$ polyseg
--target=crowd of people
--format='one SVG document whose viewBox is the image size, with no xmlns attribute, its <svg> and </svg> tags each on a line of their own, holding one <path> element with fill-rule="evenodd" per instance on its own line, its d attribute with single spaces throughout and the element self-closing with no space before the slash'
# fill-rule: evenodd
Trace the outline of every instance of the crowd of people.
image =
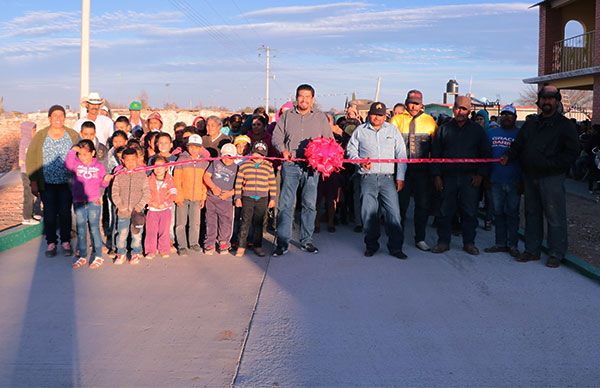
<svg viewBox="0 0 600 388">
<path fill-rule="evenodd" d="M 354 232 L 364 233 L 365 257 L 371 257 L 379 251 L 380 227 L 384 223 L 389 254 L 403 260 L 404 230 L 411 197 L 414 201 L 414 245 L 421 250 L 440 254 L 450 249 L 451 234 L 461 234 L 465 253 L 479 255 L 475 240 L 480 200 L 485 201 L 485 229 L 495 228 L 495 244 L 484 249 L 491 253 L 508 253 L 520 262 L 540 260 L 545 218 L 548 224 L 549 267 L 558 267 L 567 250 L 564 179 L 579 155 L 579 140 L 574 124 L 559 113 L 560 91 L 551 85 L 541 88 L 537 99 L 541 113 L 530 118 L 518 129 L 516 107 L 507 104 L 492 121 L 485 109 L 474 113 L 470 97 L 458 95 L 452 109 L 453 117 L 433 117 L 424 112 L 423 95 L 419 90 L 408 91 L 405 102 L 396 104 L 390 114 L 384 102 L 373 102 L 364 118 L 354 104 L 338 116 L 314 109 L 315 90 L 306 83 L 296 89 L 296 101 L 283 104 L 272 121 L 262 108 L 257 108 L 252 115 L 234 114 L 224 119 L 216 116 L 196 117 L 192 123 L 176 122 L 172 136 L 164 130 L 162 116 L 156 111 L 141 119 L 142 104 L 134 100 L 129 107 L 129 116 L 120 116 L 113 120 L 100 95 L 92 92 L 83 102 L 88 114 L 77 121 L 72 129 L 65 126 L 66 109 L 56 104 L 48 110 L 49 126 L 38 131 L 32 122 L 23 122 L 20 155 L 24 188 L 24 223 L 36 223 L 43 207 L 44 230 L 47 242 L 46 257 L 56 257 L 60 245 L 65 256 L 74 256 L 73 268 L 99 268 L 109 256 L 115 265 L 140 263 L 141 259 L 167 258 L 173 253 L 186 257 L 190 253 L 246 255 L 249 248 L 260 258 L 267 254 L 263 248 L 263 229 L 268 228 L 276 235 L 273 257 L 287 254 L 296 217 L 299 247 L 307 253 L 319 253 L 313 239 L 325 221 L 328 233 L 336 233 L 336 225 L 354 222 Z M 319 137 L 333 138 L 343 147 L 347 159 L 360 159 L 360 163 L 346 163 L 344 169 L 324 179 L 302 159 L 309 140 Z M 518 249 L 521 193 L 525 196 L 525 250 Z M 437 230 L 437 243 L 432 247 L 426 242 L 427 224 L 432 216 Z M 448 163 L 411 163 L 411 159 L 444 158 Z M 403 159 L 406 163 L 376 163 L 368 159 Z M 468 163 L 452 163 L 453 159 L 484 159 Z M 73 228 L 76 232 L 76 247 L 71 246 Z"/>
</svg>

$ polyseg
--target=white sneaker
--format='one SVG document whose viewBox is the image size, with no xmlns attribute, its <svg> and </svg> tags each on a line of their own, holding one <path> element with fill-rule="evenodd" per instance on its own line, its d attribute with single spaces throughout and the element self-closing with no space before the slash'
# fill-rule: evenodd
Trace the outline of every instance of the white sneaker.
<svg viewBox="0 0 600 388">
<path fill-rule="evenodd" d="M 22 224 L 23 225 L 36 225 L 40 223 L 41 222 L 35 219 L 23 219 Z"/>
<path fill-rule="evenodd" d="M 431 249 L 429 245 L 424 241 L 420 241 L 416 243 L 416 247 L 421 250 L 424 251 L 430 251 Z"/>
</svg>

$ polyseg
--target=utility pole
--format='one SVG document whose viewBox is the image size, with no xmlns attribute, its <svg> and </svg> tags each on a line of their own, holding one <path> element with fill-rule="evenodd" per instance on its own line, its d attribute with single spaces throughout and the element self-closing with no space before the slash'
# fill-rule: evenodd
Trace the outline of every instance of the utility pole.
<svg viewBox="0 0 600 388">
<path fill-rule="evenodd" d="M 381 77 L 378 77 L 376 91 L 375 97 L 375 101 L 377 102 L 379 101 L 380 93 L 381 81 Z"/>
<path fill-rule="evenodd" d="M 269 113 L 269 94 L 270 72 L 270 47 L 268 46 L 262 45 L 259 49 L 260 51 L 264 51 L 265 52 L 266 60 L 266 83 L 265 104 L 265 110 L 268 117 Z"/>
<path fill-rule="evenodd" d="M 80 77 L 80 100 L 89 95 L 90 83 L 90 8 L 90 0 L 82 0 L 81 38 Z M 81 118 L 86 113 L 86 109 L 80 106 L 80 112 Z"/>
</svg>

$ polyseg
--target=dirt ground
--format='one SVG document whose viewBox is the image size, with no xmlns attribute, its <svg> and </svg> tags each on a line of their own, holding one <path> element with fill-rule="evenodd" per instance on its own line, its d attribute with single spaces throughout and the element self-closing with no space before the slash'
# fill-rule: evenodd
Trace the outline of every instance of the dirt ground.
<svg viewBox="0 0 600 388">
<path fill-rule="evenodd" d="M 567 214 L 569 245 L 569 252 L 587 261 L 600 269 L 600 245 L 598 241 L 600 237 L 600 204 L 572 195 L 568 195 L 567 206 Z"/>
</svg>

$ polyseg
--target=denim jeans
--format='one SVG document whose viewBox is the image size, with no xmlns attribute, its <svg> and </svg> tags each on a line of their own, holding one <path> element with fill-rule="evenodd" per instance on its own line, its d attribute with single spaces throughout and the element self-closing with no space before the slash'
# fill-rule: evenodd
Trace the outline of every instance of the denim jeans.
<svg viewBox="0 0 600 388">
<path fill-rule="evenodd" d="M 78 240 L 77 238 L 78 244 L 79 256 L 83 258 L 87 257 L 87 240 L 86 236 L 88 227 L 89 224 L 90 235 L 93 249 L 91 253 L 95 256 L 102 256 L 102 241 L 100 231 L 100 222 L 101 206 L 92 202 L 86 203 L 74 203 L 74 207 Z"/>
<path fill-rule="evenodd" d="M 201 214 L 200 201 L 191 201 L 186 199 L 181 206 L 177 205 L 176 208 L 176 224 L 175 231 L 178 247 L 180 249 L 199 245 L 200 237 L 200 228 Z M 186 232 L 186 225 L 188 225 L 188 218 L 189 220 L 188 235 Z M 188 236 L 189 234 L 189 247 L 188 244 Z"/>
<path fill-rule="evenodd" d="M 525 191 L 525 251 L 537 256 L 541 255 L 540 254 L 544 230 L 543 220 L 545 216 L 547 221 L 547 238 L 549 249 L 549 255 L 563 259 L 567 250 L 567 230 L 565 189 L 564 185 L 565 175 L 558 175 L 540 178 L 524 177 Z"/>
<path fill-rule="evenodd" d="M 361 176 L 361 214 L 365 236 L 364 240 L 367 249 L 374 251 L 379 250 L 380 224 L 379 209 L 381 208 L 385 221 L 385 228 L 388 238 L 388 242 L 387 246 L 390 253 L 395 253 L 402 250 L 404 237 L 401 222 L 399 205 L 394 176 L 385 174 L 365 174 Z"/>
<path fill-rule="evenodd" d="M 476 187 L 471 184 L 472 176 L 465 174 L 448 174 L 442 177 L 444 189 L 441 194 L 441 202 L 439 216 L 437 220 L 438 230 L 438 243 L 443 244 L 449 244 L 451 239 L 451 233 L 452 219 L 459 209 L 460 211 L 462 229 L 463 245 L 474 244 L 476 234 L 478 201 L 480 188 Z"/>
<path fill-rule="evenodd" d="M 117 225 L 118 234 L 117 237 L 117 254 L 127 254 L 127 238 L 130 233 L 130 228 L 131 218 L 118 218 Z M 141 240 L 142 240 L 142 232 L 135 234 L 131 232 L 131 250 L 132 254 L 141 254 L 142 252 Z"/>
<path fill-rule="evenodd" d="M 410 202 L 410 197 L 413 196 L 414 200 L 414 217 L 415 243 L 425 240 L 427 220 L 429 215 L 432 181 L 430 174 L 428 169 L 424 169 L 413 165 L 409 165 L 406 172 L 403 190 L 398 193 L 402 226 L 405 227 L 406 215 Z"/>
<path fill-rule="evenodd" d="M 277 245 L 287 249 L 292 233 L 292 226 L 296 197 L 297 188 L 300 186 L 302 190 L 301 197 L 301 222 L 299 236 L 299 241 L 301 245 L 312 243 L 312 239 L 314 228 L 316 213 L 316 203 L 319 174 L 312 170 L 303 167 L 293 162 L 285 162 L 281 169 L 282 183 L 281 192 L 279 197 L 278 210 L 277 235 Z"/>
<path fill-rule="evenodd" d="M 53 243 L 57 243 L 57 236 L 56 231 L 58 225 L 60 232 L 60 239 L 62 243 L 70 242 L 72 222 L 71 212 L 72 196 L 69 184 L 50 184 L 46 183 L 43 191 L 41 191 L 41 196 L 43 205 L 44 225 L 44 230 L 48 244 Z"/>
<path fill-rule="evenodd" d="M 495 222 L 495 245 L 502 247 L 517 247 L 518 243 L 519 213 L 520 201 L 520 195 L 518 191 L 517 183 L 505 184 L 493 183 L 491 188 L 493 211 Z"/>
</svg>

